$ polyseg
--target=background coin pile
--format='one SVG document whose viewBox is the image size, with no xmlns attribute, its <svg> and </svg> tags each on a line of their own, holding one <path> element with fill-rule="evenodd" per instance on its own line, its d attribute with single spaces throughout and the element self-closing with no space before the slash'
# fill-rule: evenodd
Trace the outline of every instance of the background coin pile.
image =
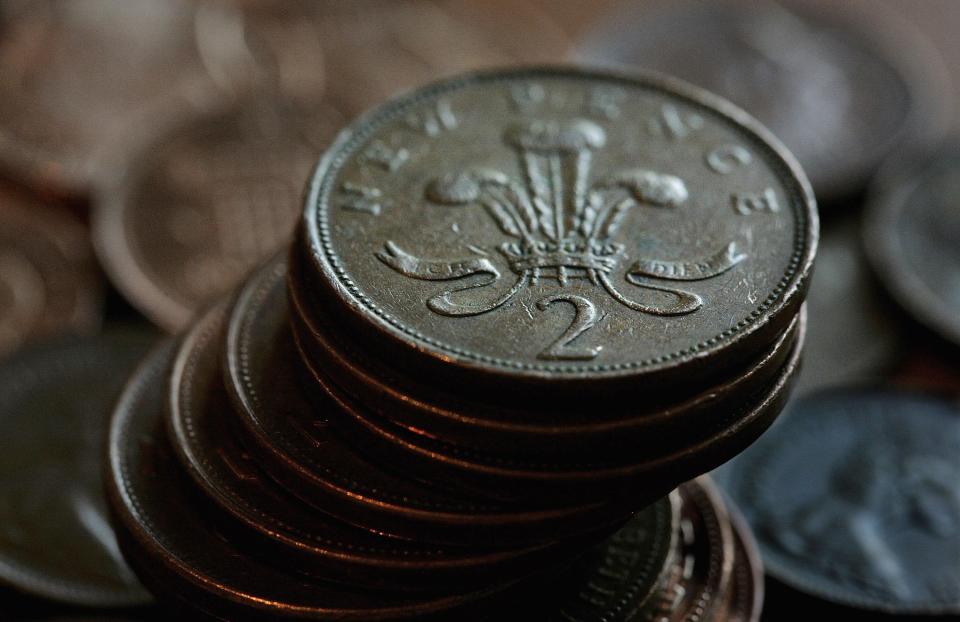
<svg viewBox="0 0 960 622">
<path fill-rule="evenodd" d="M 811 177 L 823 218 L 817 265 L 808 296 L 805 348 L 786 419 L 717 479 L 751 522 L 767 565 L 764 619 L 779 620 L 802 609 L 829 619 L 954 615 L 960 610 L 960 502 L 956 501 L 960 325 L 956 138 L 960 108 L 960 8 L 953 0 L 742 1 L 578 0 L 282 0 L 0 0 L 0 387 L 0 447 L 5 459 L 0 478 L 0 620 L 137 620 L 169 618 L 131 578 L 108 526 L 95 459 L 119 383 L 141 351 L 116 335 L 153 324 L 176 333 L 290 240 L 310 168 L 338 131 L 364 110 L 399 92 L 456 72 L 484 67 L 560 61 L 656 70 L 691 81 L 742 106 L 783 140 Z M 550 456 L 562 448 L 486 426 L 482 435 L 451 424 L 447 414 L 497 415 L 504 390 L 484 385 L 451 402 L 458 378 L 443 381 L 444 393 L 425 392 L 417 358 L 369 347 L 363 326 L 347 335 L 352 359 L 326 358 L 346 345 L 316 339 L 326 306 L 294 324 L 315 371 L 297 368 L 297 382 L 311 389 L 335 379 L 342 399 L 363 403 L 363 415 L 406 417 L 450 446 L 504 451 L 506 439 Z M 623 546 L 656 546 L 646 537 L 665 514 L 662 508 L 598 548 L 564 582 L 507 593 L 515 612 L 554 610 L 562 618 L 587 620 L 613 614 L 601 596 L 638 583 L 653 590 L 644 602 L 696 614 L 698 590 L 666 581 L 684 574 L 682 555 L 670 555 L 670 573 L 653 580 Z M 255 558 L 279 550 L 303 563 L 324 546 L 276 527 L 276 539 L 217 494 L 192 494 L 188 507 L 205 509 L 217 532 L 250 544 Z M 472 497 L 502 483 L 437 453 L 448 479 Z M 171 448 L 156 463 L 178 475 L 177 493 L 217 488 L 224 480 L 205 481 Z M 248 452 L 257 473 L 296 477 L 285 454 Z M 424 448 L 387 443 L 407 478 L 422 475 Z M 156 361 L 149 417 L 167 418 L 167 374 Z M 364 510 L 395 532 L 410 526 L 370 498 Z M 665 135 L 686 129 L 683 120 L 668 115 L 653 128 Z M 391 383 L 367 383 L 369 370 L 402 381 L 408 404 Z M 296 339 L 271 360 L 300 361 Z M 762 591 L 748 587 L 730 592 L 740 607 Z M 311 263 L 300 252 L 289 272 L 309 277 Z M 384 437 L 353 429 L 361 449 Z M 224 381 L 226 411 L 244 412 Z M 515 504 L 518 488 L 507 488 L 492 502 Z M 237 446 L 262 447 L 239 425 Z M 683 534 L 682 504 L 674 493 L 670 506 Z M 318 391 L 304 391 L 301 408 L 315 408 Z M 589 583 L 586 600 L 560 598 Z M 529 503 L 540 506 L 550 494 L 537 488 Z M 250 462 L 232 462 L 229 473 L 244 473 Z M 733 585 L 755 585 L 734 569 Z M 630 441 L 672 452 L 635 434 Z M 586 444 L 572 442 L 573 453 L 593 454 Z M 558 315 L 571 310 L 562 302 L 546 310 Z M 160 577 L 162 586 L 178 585 L 175 575 Z M 84 333 L 89 339 L 62 339 L 62 333 Z M 763 368 L 759 350 L 747 369 Z M 590 489 L 573 495 L 589 506 Z M 168 435 L 155 430 L 131 442 Z"/>
<path fill-rule="evenodd" d="M 562 617 L 567 609 L 588 608 L 587 619 L 604 618 L 624 609 L 643 619 L 683 619 L 693 607 L 702 619 L 754 618 L 759 612 L 758 564 L 742 526 L 734 529 L 724 504 L 707 479 L 686 485 L 669 498 L 676 486 L 726 461 L 755 439 L 779 413 L 798 365 L 804 330 L 802 302 L 816 242 L 816 212 L 799 173 L 770 146 L 789 205 L 799 227 L 793 236 L 777 236 L 773 256 L 798 254 L 766 306 L 742 323 L 741 337 L 654 369 L 609 377 L 576 366 L 577 376 L 506 372 L 493 380 L 506 400 L 483 402 L 468 384 L 484 372 L 452 361 L 428 362 L 417 348 L 391 354 L 376 350 L 371 320 L 338 305 L 335 282 L 311 258 L 321 254 L 311 233 L 320 205 L 312 191 L 289 260 L 274 259 L 248 279 L 233 299 L 206 312 L 173 347 L 162 348 L 133 376 L 114 416 L 109 437 L 108 494 L 122 549 L 143 582 L 164 601 L 215 616 L 247 618 L 388 619 L 430 614 L 470 606 L 468 615 L 493 615 L 525 605 L 534 617 Z M 536 80 L 567 96 L 595 84 L 653 91 L 665 102 L 688 98 L 745 137 L 756 131 L 716 104 L 677 85 L 572 71 L 534 70 L 469 76 L 429 87 L 385 104 L 342 134 L 325 161 L 332 161 L 351 136 L 367 134 L 397 109 L 408 119 L 430 108 L 437 93 L 475 92 L 474 98 L 493 98 Z M 624 408 L 597 422 L 603 392 L 609 409 L 618 400 L 645 397 L 650 409 Z M 571 582 L 571 601 L 555 603 L 540 593 L 561 581 Z M 625 575 L 603 590 L 593 587 L 611 563 Z M 319 166 L 312 187 L 331 186 L 338 172 Z M 443 374 L 463 389 L 433 405 L 422 400 L 445 395 Z M 573 145 L 585 124 L 578 122 L 555 135 Z M 542 149 L 552 149 L 551 131 L 534 135 Z M 653 383 L 669 386 L 671 377 L 684 380 L 654 395 Z M 375 245 L 375 236 L 348 239 L 361 246 Z M 410 384 L 413 377 L 431 380 L 430 390 Z M 470 145 L 451 141 L 448 152 Z M 418 180 L 414 167 L 400 172 Z M 726 219 L 744 227 L 733 211 Z M 662 188 L 640 190 L 655 197 Z"/>
</svg>

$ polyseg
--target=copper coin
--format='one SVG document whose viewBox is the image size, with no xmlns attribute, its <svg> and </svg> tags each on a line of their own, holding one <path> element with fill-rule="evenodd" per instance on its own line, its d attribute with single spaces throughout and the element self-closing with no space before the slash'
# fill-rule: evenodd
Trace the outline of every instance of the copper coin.
<svg viewBox="0 0 960 622">
<path fill-rule="evenodd" d="M 150 599 L 124 561 L 107 518 L 102 489 L 101 466 L 104 435 L 112 407 L 128 374 L 144 354 L 152 340 L 150 336 L 118 333 L 92 339 L 59 341 L 18 355 L 0 367 L 0 419 L 5 436 L 0 462 L 0 582 L 28 594 L 73 605 L 100 607 L 122 607 L 144 604 Z"/>
<path fill-rule="evenodd" d="M 4 3 L 0 19 L 0 165 L 41 190 L 71 195 L 86 195 L 93 181 L 103 170 L 106 146 L 119 137 L 150 101 L 162 96 L 185 79 L 185 68 L 196 68 L 193 35 L 194 3 L 185 0 L 157 3 L 146 0 L 125 1 L 99 0 L 79 4 L 49 0 Z"/>
<path fill-rule="evenodd" d="M 259 465 L 237 443 L 232 423 L 233 414 L 221 380 L 220 349 L 226 325 L 227 305 L 219 305 L 193 326 L 182 342 L 173 365 L 168 423 L 176 455 L 205 498 L 212 501 L 238 530 L 240 541 L 255 543 L 273 563 L 289 563 L 316 576 L 333 581 L 383 589 L 428 589 L 435 591 L 486 579 L 502 581 L 531 572 L 562 553 L 571 554 L 572 545 L 491 550 L 439 546 L 386 537 L 371 531 L 355 528 L 301 503 L 266 477 Z"/>
<path fill-rule="evenodd" d="M 898 615 L 960 613 L 960 496 L 960 419 L 955 401 L 909 392 L 858 389 L 826 391 L 797 400 L 783 420 L 752 448 L 730 464 L 722 481 L 754 529 L 768 574 L 806 594 L 859 609 Z"/>
<path fill-rule="evenodd" d="M 685 484 L 678 489 L 682 500 L 678 541 L 673 571 L 673 582 L 660 593 L 658 603 L 636 620 L 667 621 L 722 620 L 724 613 L 724 596 L 732 585 L 735 554 L 735 536 L 721 494 L 709 478 L 702 477 Z"/>
<path fill-rule="evenodd" d="M 724 499 L 733 530 L 735 549 L 729 600 L 726 605 L 726 613 L 719 618 L 730 622 L 758 622 L 763 608 L 764 590 L 764 575 L 759 550 L 749 525 L 736 507 L 728 499 Z"/>
<path fill-rule="evenodd" d="M 480 500 L 462 490 L 450 491 L 410 479 L 408 470 L 379 456 L 375 462 L 366 457 L 369 445 L 352 445 L 336 434 L 328 422 L 338 404 L 314 390 L 312 400 L 300 385 L 296 351 L 287 322 L 284 262 L 275 262 L 264 267 L 241 291 L 228 328 L 226 356 L 227 387 L 237 409 L 241 431 L 248 450 L 269 474 L 297 496 L 347 522 L 391 534 L 440 543 L 495 547 L 511 542 L 542 542 L 592 530 L 623 517 L 625 510 L 611 517 L 611 509 L 596 503 L 560 507 L 531 504 L 507 504 L 494 500 Z"/>
<path fill-rule="evenodd" d="M 331 316 L 397 366 L 504 401 L 550 399 L 657 388 L 671 382 L 688 385 L 758 355 L 772 343 L 794 317 L 803 299 L 816 245 L 817 217 L 810 189 L 801 171 L 769 134 L 732 105 L 674 80 L 557 68 L 469 74 L 431 85 L 380 106 L 342 133 L 318 166 L 309 189 L 300 242 L 311 261 L 314 283 Z M 672 133 L 664 116 L 684 119 L 684 132 Z"/>
<path fill-rule="evenodd" d="M 132 159 L 100 193 L 94 220 L 97 252 L 115 284 L 144 313 L 168 332 L 181 329 L 195 312 L 234 287 L 249 270 L 288 242 L 298 211 L 298 198 L 312 162 L 323 145 L 318 135 L 332 131 L 341 123 L 337 112 L 329 107 L 304 127 L 289 113 L 289 103 L 257 98 L 223 108 L 215 98 L 171 115 L 170 125 L 155 132 Z"/>
<path fill-rule="evenodd" d="M 954 202 L 956 192 L 960 190 L 960 148 L 952 143 L 931 156 L 907 166 L 901 161 L 892 162 L 880 179 L 866 215 L 864 237 L 867 253 L 875 273 L 903 309 L 924 326 L 952 344 L 960 346 L 960 284 L 957 279 L 960 268 L 960 252 L 957 243 L 960 238 L 960 212 Z"/>
<path fill-rule="evenodd" d="M 317 312 L 323 307 L 313 299 L 301 276 L 301 263 L 295 255 L 288 275 L 292 325 L 313 366 L 341 388 L 350 399 L 360 402 L 378 417 L 389 419 L 412 430 L 434 435 L 449 441 L 495 451 L 506 446 L 530 454 L 574 456 L 586 452 L 625 451 L 635 455 L 649 450 L 664 452 L 716 431 L 718 420 L 715 413 L 726 408 L 735 408 L 738 402 L 762 389 L 778 374 L 794 346 L 799 318 L 795 318 L 773 346 L 747 368 L 730 369 L 730 378 L 698 393 L 694 390 L 667 400 L 651 396 L 638 403 L 631 403 L 605 409 L 561 404 L 533 410 L 495 406 L 459 395 L 456 388 L 429 384 L 429 378 L 411 378 L 385 361 L 379 361 L 344 336 L 336 323 L 325 322 Z"/>
<path fill-rule="evenodd" d="M 542 498 L 571 503 L 573 499 L 600 499 L 609 497 L 614 491 L 630 490 L 628 497 L 640 490 L 658 497 L 682 482 L 719 466 L 745 449 L 769 426 L 782 410 L 799 367 L 805 320 L 800 320 L 801 327 L 788 359 L 770 385 L 722 414 L 714 434 L 666 454 L 636 455 L 626 462 L 604 453 L 586 458 L 544 457 L 481 450 L 462 444 L 454 444 L 375 416 L 313 369 L 312 376 L 339 405 L 328 412 L 331 422 L 354 443 L 369 452 L 409 466 L 419 477 L 461 486 L 472 483 L 489 494 L 512 495 L 522 499 Z"/>
<path fill-rule="evenodd" d="M 6 184 L 0 184 L 0 357 L 31 341 L 66 332 L 88 332 L 98 328 L 101 317 L 102 294 L 100 278 L 92 253 L 88 236 L 82 224 L 69 214 L 50 206 L 34 196 L 19 191 Z"/>
<path fill-rule="evenodd" d="M 195 506 L 165 438 L 163 423 L 164 377 L 173 361 L 172 343 L 152 355 L 129 382 L 118 403 L 109 431 L 108 478 L 107 491 L 124 554 L 147 586 L 160 595 L 185 600 L 191 608 L 227 619 L 248 619 L 381 620 L 413 617 L 462 605 L 484 594 L 476 592 L 455 596 L 395 595 L 381 591 L 368 591 L 310 579 L 278 566 L 264 563 L 242 552 L 231 540 L 220 534 Z"/>
<path fill-rule="evenodd" d="M 581 42 L 577 58 L 584 62 L 636 66 L 675 75 L 732 100 L 764 123 L 793 152 L 807 172 L 821 201 L 834 200 L 860 192 L 886 156 L 905 141 L 938 135 L 946 125 L 943 62 L 923 35 L 873 3 L 785 2 L 760 4 L 736 0 L 723 2 L 623 2 L 612 9 Z"/>
</svg>

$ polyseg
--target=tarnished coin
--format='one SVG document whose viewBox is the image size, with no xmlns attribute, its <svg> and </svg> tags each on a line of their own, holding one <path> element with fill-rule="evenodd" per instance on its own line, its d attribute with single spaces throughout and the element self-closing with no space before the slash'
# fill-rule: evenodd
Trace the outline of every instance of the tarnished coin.
<svg viewBox="0 0 960 622">
<path fill-rule="evenodd" d="M 102 166 L 103 147 L 116 138 L 147 102 L 170 91 L 172 86 L 182 82 L 185 67 L 195 66 L 193 21 L 194 3 L 184 0 L 158 3 L 147 0 L 120 1 L 106 0 L 78 3 L 49 0 L 6 2 L 0 12 L 0 164 L 39 189 L 73 195 L 84 195 Z"/>
<path fill-rule="evenodd" d="M 343 133 L 321 161 L 310 185 L 300 243 L 309 251 L 318 295 L 353 334 L 405 369 L 471 387 L 513 389 L 486 393 L 508 402 L 523 395 L 553 399 L 662 386 L 668 379 L 685 386 L 756 355 L 776 339 L 797 313 L 804 294 L 816 246 L 817 216 L 809 186 L 790 156 L 766 132 L 733 106 L 694 88 L 669 80 L 556 68 L 470 74 L 422 88 L 372 111 Z M 674 132 L 666 118 L 678 114 L 684 131 Z"/>
<path fill-rule="evenodd" d="M 270 563 L 288 563 L 314 576 L 337 582 L 382 589 L 452 590 L 452 586 L 476 585 L 482 579 L 503 581 L 529 574 L 561 556 L 575 553 L 574 542 L 564 546 L 540 545 L 507 549 L 447 547 L 389 537 L 348 525 L 297 500 L 270 480 L 249 453 L 239 446 L 220 367 L 222 338 L 225 331 L 228 306 L 224 304 L 207 313 L 187 334 L 178 351 L 171 374 L 168 425 L 176 454 L 198 488 L 225 516 L 224 528 L 232 531 L 247 551 L 256 547 Z M 250 353 L 249 356 L 263 356 L 267 353 Z"/>
<path fill-rule="evenodd" d="M 881 180 L 867 212 L 864 232 L 866 249 L 876 274 L 901 306 L 920 323 L 955 345 L 960 345 L 960 225 L 960 211 L 955 201 L 960 188 L 960 147 L 954 144 L 945 147 L 935 155 L 912 166 L 886 169 L 890 175 Z"/>
<path fill-rule="evenodd" d="M 722 2 L 622 2 L 584 38 L 575 57 L 584 62 L 642 67 L 680 77 L 731 99 L 763 122 L 798 157 L 822 202 L 861 191 L 874 171 L 897 144 L 920 133 L 934 135 L 947 122 L 937 92 L 943 77 L 942 62 L 922 36 L 882 12 L 876 3 L 820 3 L 819 11 L 798 2 L 762 3 L 730 0 Z M 685 131 L 682 117 L 670 115 L 663 120 L 664 132 Z"/>
<path fill-rule="evenodd" d="M 5 184 L 0 184 L 0 358 L 27 342 L 65 332 L 85 332 L 95 329 L 100 323 L 102 296 L 100 278 L 93 257 L 88 236 L 82 225 L 69 214 L 46 205 L 40 199 Z"/>
<path fill-rule="evenodd" d="M 893 613 L 960 613 L 960 421 L 956 404 L 918 394 L 888 392 L 836 391 L 811 396 L 795 402 L 787 416 L 754 446 L 735 460 L 724 475 L 723 483 L 754 528 L 768 572 L 790 586 L 825 599 L 856 607 Z"/>
<path fill-rule="evenodd" d="M 759 550 L 749 525 L 738 509 L 727 501 L 726 506 L 733 530 L 734 542 L 734 559 L 731 582 L 725 614 L 719 618 L 728 622 L 758 622 L 763 608 L 764 596 L 764 575 Z"/>
<path fill-rule="evenodd" d="M 310 167 L 323 145 L 321 138 L 341 124 L 338 112 L 329 107 L 302 126 L 287 102 L 254 98 L 225 108 L 208 102 L 172 115 L 168 125 L 152 133 L 132 159 L 98 195 L 94 224 L 96 249 L 114 283 L 145 315 L 170 332 L 183 327 L 196 310 L 210 303 L 237 284 L 250 269 L 286 243 L 296 221 L 301 190 Z"/>
<path fill-rule="evenodd" d="M 859 220 L 852 218 L 834 222 L 823 231 L 817 253 L 817 262 L 806 303 L 809 316 L 809 330 L 804 352 L 804 363 L 795 388 L 795 394 L 808 393 L 819 388 L 843 386 L 876 380 L 893 367 L 902 348 L 901 337 L 893 309 L 873 276 L 863 248 Z"/>
<path fill-rule="evenodd" d="M 509 543 L 543 542 L 593 530 L 622 518 L 626 514 L 597 503 L 558 508 L 529 502 L 519 505 L 479 499 L 462 491 L 450 491 L 413 480 L 407 468 L 374 451 L 369 444 L 351 445 L 335 432 L 329 422 L 338 403 L 315 389 L 311 400 L 299 382 L 298 355 L 289 330 L 284 282 L 285 266 L 281 261 L 266 265 L 241 291 L 228 328 L 226 351 L 227 387 L 235 404 L 243 440 L 248 450 L 270 475 L 291 492 L 320 509 L 354 525 L 398 536 L 448 544 L 496 547 Z"/>
<path fill-rule="evenodd" d="M 109 523 L 103 499 L 101 473 L 103 438 L 113 403 L 120 392 L 124 380 L 153 341 L 147 336 L 115 334 L 94 339 L 64 341 L 18 355 L 0 367 L 0 425 L 5 439 L 0 457 L 0 582 L 32 595 L 75 605 L 110 607 L 131 606 L 147 602 L 149 598 L 123 560 Z"/>
<path fill-rule="evenodd" d="M 383 620 L 413 617 L 464 605 L 484 595 L 483 591 L 450 596 L 406 595 L 383 591 L 368 591 L 311 579 L 283 566 L 264 563 L 242 552 L 230 539 L 220 534 L 195 506 L 194 497 L 185 489 L 181 471 L 166 441 L 162 419 L 164 403 L 164 376 L 172 363 L 173 349 L 168 347 L 155 353 L 131 379 L 118 403 L 109 431 L 108 475 L 107 490 L 119 540 L 130 563 L 147 586 L 157 594 L 185 602 L 192 609 L 225 619 L 316 620 Z"/>
</svg>

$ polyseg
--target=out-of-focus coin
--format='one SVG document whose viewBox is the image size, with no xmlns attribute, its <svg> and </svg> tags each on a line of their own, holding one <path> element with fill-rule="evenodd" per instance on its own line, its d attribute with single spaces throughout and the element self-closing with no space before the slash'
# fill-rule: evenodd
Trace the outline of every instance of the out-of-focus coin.
<svg viewBox="0 0 960 622">
<path fill-rule="evenodd" d="M 291 492 L 319 509 L 354 525 L 397 536 L 434 542 L 494 548 L 509 543 L 542 542 L 592 530 L 621 516 L 610 517 L 611 510 L 598 503 L 563 508 L 509 504 L 479 499 L 463 490 L 450 491 L 412 480 L 407 469 L 375 453 L 376 462 L 367 459 L 369 445 L 350 445 L 335 432 L 329 422 L 337 403 L 314 387 L 312 400 L 298 381 L 301 373 L 288 324 L 284 262 L 275 262 L 264 267 L 241 291 L 228 331 L 226 348 L 228 388 L 238 411 L 238 421 L 247 449 L 269 474 Z"/>
<path fill-rule="evenodd" d="M 868 256 L 876 273 L 901 307 L 922 324 L 951 343 L 960 346 L 960 209 L 955 202 L 960 190 L 960 147 L 950 144 L 933 156 L 912 166 L 887 167 L 889 175 L 881 180 L 866 215 L 864 239 Z"/>
<path fill-rule="evenodd" d="M 150 0 L 96 0 L 80 3 L 45 0 L 5 2 L 0 13 L 0 164 L 40 190 L 76 195 L 85 194 L 103 164 L 103 150 L 147 102 L 163 94 L 183 79 L 186 67 L 195 67 L 193 20 L 194 3 L 184 0 L 157 3 Z"/>
<path fill-rule="evenodd" d="M 48 206 L 42 200 L 0 183 L 0 358 L 27 342 L 62 332 L 79 332 L 92 330 L 99 325 L 102 299 L 100 278 L 93 257 L 85 228 L 69 214 Z"/>
<path fill-rule="evenodd" d="M 872 2 L 843 8 L 820 3 L 820 11 L 796 2 L 625 2 L 610 12 L 582 42 L 575 57 L 586 62 L 644 67 L 680 77 L 731 99 L 766 124 L 800 160 L 822 202 L 860 192 L 883 159 L 899 143 L 919 135 L 930 136 L 945 126 L 946 118 L 938 90 L 943 79 L 942 62 L 927 41 Z M 683 130 L 678 117 L 666 122 Z"/>
<path fill-rule="evenodd" d="M 739 510 L 727 501 L 726 506 L 733 530 L 735 549 L 729 600 L 726 606 L 727 611 L 720 619 L 729 622 L 758 622 L 762 611 L 764 599 L 764 578 L 763 567 L 758 547 L 749 525 Z"/>
<path fill-rule="evenodd" d="M 794 394 L 808 393 L 819 388 L 845 385 L 877 379 L 881 374 L 894 366 L 901 344 L 898 326 L 892 309 L 875 280 L 863 250 L 859 224 L 855 218 L 832 223 L 822 231 L 815 269 L 806 303 L 809 316 L 809 330 L 804 352 L 804 361 Z"/>
<path fill-rule="evenodd" d="M 877 391 L 835 391 L 800 399 L 778 425 L 733 463 L 722 477 L 727 489 L 754 528 L 768 573 L 801 591 L 850 606 L 893 613 L 960 613 L 960 426 L 957 404 L 918 394 Z"/>
<path fill-rule="evenodd" d="M 0 581 L 29 594 L 76 605 L 113 607 L 143 604 L 150 599 L 126 565 L 120 553 L 104 507 L 101 476 L 103 438 L 111 409 L 125 378 L 153 341 L 145 336 L 116 334 L 89 340 L 61 342 L 21 354 L 0 367 L 0 416 L 4 437 L 0 467 Z"/>
<path fill-rule="evenodd" d="M 172 362 L 174 351 L 171 346 L 156 353 L 133 377 L 119 400 L 109 431 L 108 479 L 107 489 L 121 547 L 140 577 L 153 592 L 186 600 L 191 608 L 227 619 L 383 620 L 412 617 L 461 606 L 485 594 L 480 591 L 453 596 L 407 595 L 384 591 L 368 591 L 310 579 L 290 569 L 257 561 L 222 536 L 195 506 L 195 500 L 183 486 L 182 473 L 166 441 L 163 424 L 164 386 L 163 379 Z"/>
<path fill-rule="evenodd" d="M 184 337 L 173 366 L 168 424 L 176 455 L 200 490 L 227 519 L 223 527 L 231 530 L 247 549 L 257 548 L 270 563 L 289 563 L 316 577 L 347 584 L 388 590 L 407 589 L 429 590 L 434 593 L 475 585 L 484 579 L 502 581 L 532 573 L 574 548 L 572 543 L 567 546 L 540 545 L 514 548 L 449 547 L 390 537 L 348 525 L 302 503 L 268 478 L 249 454 L 238 445 L 220 366 L 221 346 L 229 307 L 222 305 L 204 315 Z M 263 351 L 249 356 L 267 356 Z"/>
<path fill-rule="evenodd" d="M 765 131 L 728 103 L 672 80 L 565 69 L 541 69 L 470 74 L 428 86 L 390 102 L 360 120 L 329 149 L 312 179 L 299 243 L 308 251 L 318 297 L 356 338 L 403 368 L 509 401 L 546 394 L 551 399 L 662 387 L 672 381 L 688 386 L 764 351 L 795 317 L 804 294 L 816 244 L 817 217 L 809 187 L 798 167 Z"/>
<path fill-rule="evenodd" d="M 94 221 L 96 250 L 115 284 L 145 314 L 168 331 L 180 330 L 195 312 L 235 286 L 250 269 L 288 241 L 299 211 L 301 189 L 326 136 L 340 126 L 340 114 L 328 106 L 313 116 L 310 123 L 301 124 L 289 102 L 257 98 L 223 108 L 214 103 L 177 115 L 146 139 L 131 160 L 99 193 Z"/>
</svg>

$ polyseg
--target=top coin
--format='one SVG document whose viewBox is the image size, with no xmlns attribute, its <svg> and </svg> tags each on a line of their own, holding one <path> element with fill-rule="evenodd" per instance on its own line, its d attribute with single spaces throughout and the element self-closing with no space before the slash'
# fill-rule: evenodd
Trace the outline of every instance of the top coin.
<svg viewBox="0 0 960 622">
<path fill-rule="evenodd" d="M 803 165 L 821 201 L 846 197 L 862 189 L 884 157 L 901 141 L 934 134 L 944 126 L 943 97 L 936 91 L 943 79 L 942 62 L 926 40 L 872 3 L 828 3 L 845 5 L 814 8 L 810 3 L 762 3 L 727 0 L 720 2 L 623 2 L 586 36 L 579 46 L 577 58 L 592 63 L 627 65 L 670 73 L 731 99 L 762 121 L 789 147 Z"/>
<path fill-rule="evenodd" d="M 427 86 L 374 109 L 341 134 L 319 164 L 308 191 L 301 243 L 310 249 L 314 286 L 324 289 L 329 311 L 353 323 L 359 338 L 436 370 L 468 369 L 471 376 L 534 380 L 662 377 L 664 372 L 706 370 L 719 359 L 740 360 L 767 344 L 784 328 L 801 304 L 816 248 L 818 221 L 812 192 L 797 164 L 770 134 L 739 109 L 694 87 L 664 77 L 637 77 L 568 68 L 536 68 L 469 74 Z"/>
</svg>

